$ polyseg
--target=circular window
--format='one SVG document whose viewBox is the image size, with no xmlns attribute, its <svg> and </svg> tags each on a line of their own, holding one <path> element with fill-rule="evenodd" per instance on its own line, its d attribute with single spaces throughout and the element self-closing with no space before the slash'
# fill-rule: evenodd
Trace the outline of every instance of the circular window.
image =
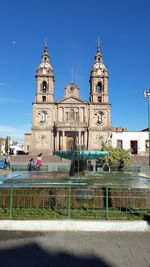
<svg viewBox="0 0 150 267">
<path fill-rule="evenodd" d="M 74 91 L 74 87 L 72 85 L 70 88 L 71 93 L 72 92 Z"/>
</svg>

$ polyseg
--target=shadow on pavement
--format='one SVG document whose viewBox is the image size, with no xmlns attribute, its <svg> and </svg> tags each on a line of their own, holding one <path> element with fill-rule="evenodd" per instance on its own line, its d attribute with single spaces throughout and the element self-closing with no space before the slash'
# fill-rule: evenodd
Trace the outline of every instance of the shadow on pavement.
<svg viewBox="0 0 150 267">
<path fill-rule="evenodd" d="M 30 266 L 39 267 L 85 267 L 83 266 L 90 267 L 111 267 L 111 265 L 106 263 L 105 261 L 93 255 L 88 255 L 82 256 L 78 255 L 74 255 L 70 253 L 62 251 L 53 252 L 53 251 L 49 252 L 45 250 L 35 243 L 29 243 L 31 244 L 26 244 L 22 246 L 18 246 L 11 248 L 1 249 L 0 252 L 0 266 L 3 267 L 13 266 L 18 267 L 32 267 Z"/>
</svg>

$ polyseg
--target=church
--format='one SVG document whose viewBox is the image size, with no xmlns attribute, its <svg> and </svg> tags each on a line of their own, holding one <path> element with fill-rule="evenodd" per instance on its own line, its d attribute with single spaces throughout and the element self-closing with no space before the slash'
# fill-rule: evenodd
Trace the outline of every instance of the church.
<svg viewBox="0 0 150 267">
<path fill-rule="evenodd" d="M 41 62 L 36 71 L 35 77 L 36 79 L 36 89 L 35 100 L 32 105 L 32 124 L 31 133 L 25 133 L 25 152 L 31 154 L 36 155 L 40 153 L 47 155 L 53 154 L 53 151 L 58 150 L 73 150 L 78 145 L 84 149 L 93 150 L 97 150 L 101 149 L 102 145 L 117 147 L 130 150 L 132 154 L 147 155 L 149 143 L 148 136 L 148 131 L 129 131 L 125 128 L 111 126 L 111 114 L 110 110 L 111 106 L 108 99 L 108 70 L 104 64 L 99 45 L 97 48 L 95 59 L 91 68 L 89 84 L 89 101 L 84 101 L 80 96 L 80 89 L 77 84 L 71 82 L 66 85 L 64 96 L 61 100 L 57 101 L 55 99 L 55 91 L 54 84 L 55 80 L 53 67 L 52 67 L 49 53 L 47 45 L 45 44 Z"/>
<path fill-rule="evenodd" d="M 80 96 L 80 89 L 77 84 L 72 82 L 67 84 L 65 88 L 65 92 L 64 96 L 60 101 L 56 101 L 54 96 L 55 90 L 54 85 L 55 79 L 54 74 L 54 70 L 51 64 L 50 56 L 47 45 L 45 45 L 41 62 L 36 71 L 35 77 L 36 79 L 36 91 L 35 100 L 32 106 L 32 126 L 31 133 L 25 133 L 25 142 L 26 152 L 33 154 L 43 153 L 44 154 L 51 154 L 55 150 L 70 150 L 74 149 L 76 145 L 81 145 L 84 149 L 95 150 L 100 149 L 102 143 L 108 145 L 111 134 L 111 118 L 110 109 L 111 105 L 108 100 L 108 71 L 103 62 L 103 57 L 98 45 L 92 68 L 91 69 L 89 85 L 89 101 L 84 101 Z"/>
</svg>

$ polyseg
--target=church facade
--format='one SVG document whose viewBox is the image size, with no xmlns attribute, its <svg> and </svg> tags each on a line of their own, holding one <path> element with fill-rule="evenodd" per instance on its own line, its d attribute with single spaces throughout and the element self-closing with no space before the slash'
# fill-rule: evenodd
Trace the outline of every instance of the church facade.
<svg viewBox="0 0 150 267">
<path fill-rule="evenodd" d="M 25 142 L 26 152 L 33 154 L 43 153 L 44 154 L 51 154 L 55 150 L 72 150 L 76 145 L 80 145 L 86 149 L 93 150 L 101 149 L 100 148 L 102 144 L 109 144 L 111 133 L 111 114 L 110 109 L 111 105 L 108 100 L 108 71 L 103 62 L 103 58 L 99 46 L 97 49 L 95 57 L 95 61 L 91 69 L 89 88 L 89 100 L 87 101 L 82 100 L 80 96 L 80 89 L 76 84 L 72 82 L 66 85 L 64 97 L 60 101 L 56 101 L 54 95 L 54 71 L 50 60 L 50 56 L 46 45 L 44 49 L 41 62 L 36 71 L 36 95 L 32 107 L 32 126 L 31 133 L 25 133 Z"/>
</svg>

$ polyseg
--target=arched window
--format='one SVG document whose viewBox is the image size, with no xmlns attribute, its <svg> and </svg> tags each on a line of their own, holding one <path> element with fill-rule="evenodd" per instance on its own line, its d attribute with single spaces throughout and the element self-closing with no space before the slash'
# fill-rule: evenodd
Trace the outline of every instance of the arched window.
<svg viewBox="0 0 150 267">
<path fill-rule="evenodd" d="M 102 84 L 103 83 L 99 82 L 98 83 L 96 86 L 96 91 L 99 93 L 103 92 L 102 91 Z"/>
<path fill-rule="evenodd" d="M 75 119 L 77 123 L 79 120 L 79 114 L 77 110 L 75 113 Z"/>
<path fill-rule="evenodd" d="M 46 92 L 47 86 L 46 81 L 43 81 L 42 85 L 42 89 L 45 94 Z"/>
<path fill-rule="evenodd" d="M 73 122 L 74 120 L 74 110 L 72 109 L 70 109 L 69 116 L 69 121 Z"/>
<path fill-rule="evenodd" d="M 42 102 L 46 102 L 46 96 L 42 96 Z"/>
<path fill-rule="evenodd" d="M 97 120 L 97 124 L 101 124 L 103 119 L 102 118 L 104 114 L 101 110 L 100 112 L 99 110 Z"/>
<path fill-rule="evenodd" d="M 98 103 L 102 103 L 102 99 L 101 96 L 98 96 L 97 101 L 98 99 Z"/>
<path fill-rule="evenodd" d="M 66 112 L 66 121 L 68 121 L 68 112 Z"/>
</svg>

